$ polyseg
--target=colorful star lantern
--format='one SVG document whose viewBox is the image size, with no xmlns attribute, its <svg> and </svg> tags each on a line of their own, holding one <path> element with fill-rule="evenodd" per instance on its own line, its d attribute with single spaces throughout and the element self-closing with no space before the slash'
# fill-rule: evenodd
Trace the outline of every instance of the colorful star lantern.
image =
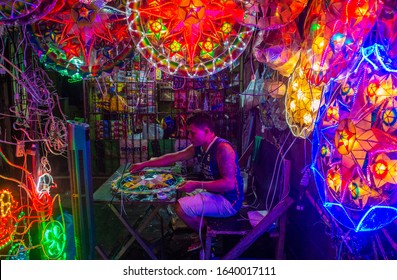
<svg viewBox="0 0 397 280">
<path fill-rule="evenodd" d="M 17 24 L 22 25 L 33 23 L 48 14 L 55 6 L 58 1 L 60 5 L 64 0 L 9 0 L 7 1 L 0 1 L 0 24 L 13 25 Z"/>
<path fill-rule="evenodd" d="M 368 102 L 374 105 L 378 105 L 382 103 L 386 100 L 390 100 L 390 97 L 394 97 L 397 96 L 396 79 L 395 75 L 387 74 L 383 76 L 373 75 L 368 82 L 368 85 L 365 90 L 365 95 L 367 98 Z"/>
<path fill-rule="evenodd" d="M 379 113 L 379 116 L 381 121 L 382 127 L 384 131 L 391 134 L 395 132 L 397 129 L 397 100 L 396 102 L 394 98 L 389 99 L 382 109 Z"/>
<path fill-rule="evenodd" d="M 262 16 L 258 19 L 257 26 L 259 29 L 266 30 L 278 29 L 294 21 L 301 13 L 306 6 L 309 0 L 268 0 L 266 1 L 258 1 L 258 6 Z"/>
<path fill-rule="evenodd" d="M 321 1 L 313 1 L 312 4 L 317 6 L 311 8 L 310 13 L 305 22 L 305 40 L 303 48 L 303 67 L 309 82 L 316 85 L 326 84 L 332 78 L 337 78 L 349 64 L 360 48 L 376 22 L 377 15 L 382 10 L 382 2 L 379 0 L 368 0 L 364 1 L 358 0 L 333 0 L 328 3 L 327 8 Z"/>
<path fill-rule="evenodd" d="M 132 41 L 128 34 L 127 23 L 124 10 L 125 6 L 122 0 L 111 0 L 107 1 L 97 0 L 84 1 L 66 0 L 66 2 L 60 10 L 45 17 L 33 25 L 30 29 L 32 46 L 46 67 L 52 68 L 63 75 L 71 77 L 76 80 L 93 77 L 97 77 L 105 72 L 110 73 L 118 67 L 122 66 L 124 59 L 128 58 L 132 51 Z"/>
<path fill-rule="evenodd" d="M 285 102 L 286 115 L 286 119 L 292 133 L 297 137 L 306 138 L 311 134 L 320 104 L 323 87 L 311 86 L 306 79 L 303 70 L 298 65 L 290 78 L 288 85 Z"/>
<path fill-rule="evenodd" d="M 383 193 L 377 191 L 377 189 L 372 188 L 364 181 L 359 176 L 355 176 L 351 181 L 348 186 L 349 194 L 351 199 L 355 204 L 356 207 L 361 208 L 365 207 L 370 200 L 376 200 L 381 201 L 386 199 L 386 196 L 382 194 Z"/>
<path fill-rule="evenodd" d="M 127 17 L 130 33 L 137 48 L 150 64 L 171 75 L 196 78 L 213 74 L 231 65 L 245 49 L 252 34 L 253 28 L 240 25 L 246 12 L 241 2 L 230 0 L 132 0 L 127 3 Z"/>
<path fill-rule="evenodd" d="M 297 26 L 295 22 L 293 22 L 285 26 L 275 30 L 264 31 L 260 31 L 257 36 L 254 44 L 253 51 L 255 58 L 260 62 L 265 64 L 271 68 L 280 72 L 280 74 L 287 77 L 291 75 L 300 57 L 301 49 L 301 40 Z"/>
<path fill-rule="evenodd" d="M 344 73 L 345 77 L 330 82 L 324 90 L 324 104 L 320 108 L 313 135 L 313 168 L 317 187 L 324 206 L 336 220 L 348 228 L 358 231 L 369 231 L 378 229 L 390 223 L 397 218 L 397 202 L 395 195 L 397 188 L 397 136 L 396 132 L 397 114 L 396 108 L 397 102 L 397 69 L 391 67 L 391 61 L 386 52 L 381 57 L 376 53 L 383 48 L 376 44 L 360 50 L 357 60 L 353 63 L 354 67 Z"/>
<path fill-rule="evenodd" d="M 397 184 L 397 160 L 393 159 L 391 159 L 388 155 L 384 153 L 380 153 L 377 157 L 374 158 L 373 162 L 370 166 L 370 169 L 373 175 L 374 181 L 376 188 L 380 188 L 384 185 L 388 183 L 391 184 Z"/>
<path fill-rule="evenodd" d="M 327 186 L 336 194 L 340 195 L 341 185 L 341 176 L 339 166 L 335 165 L 337 166 L 334 166 L 327 171 L 326 182 Z M 326 148 L 323 145 L 322 149 Z M 322 153 L 325 151 L 323 150 L 322 150 Z M 324 157 L 323 154 L 322 154 L 322 157 Z"/>
<path fill-rule="evenodd" d="M 338 124 L 340 119 L 339 112 L 339 103 L 335 102 L 332 102 L 328 107 L 324 117 L 324 123 L 327 123 L 327 125 L 333 125 Z"/>
</svg>

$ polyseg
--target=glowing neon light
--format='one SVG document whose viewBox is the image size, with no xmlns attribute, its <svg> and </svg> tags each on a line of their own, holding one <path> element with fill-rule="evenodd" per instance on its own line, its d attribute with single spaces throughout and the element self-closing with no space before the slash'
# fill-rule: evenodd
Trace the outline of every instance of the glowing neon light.
<svg viewBox="0 0 397 280">
<path fill-rule="evenodd" d="M 55 188 L 57 187 L 55 183 L 54 184 L 53 179 L 51 175 L 47 173 L 44 174 L 40 176 L 39 175 L 38 181 L 36 185 L 36 192 L 38 193 L 39 197 L 41 197 L 45 194 L 46 195 L 50 195 L 50 188 Z"/>
<path fill-rule="evenodd" d="M 22 243 L 16 242 L 18 243 L 14 243 L 11 248 L 8 252 L 8 256 L 7 259 L 10 260 L 29 260 L 29 251 Z"/>
<path fill-rule="evenodd" d="M 392 222 L 397 218 L 397 203 L 392 197 L 397 189 L 397 162 L 396 158 L 397 144 L 396 130 L 397 78 L 394 73 L 386 70 L 391 69 L 392 62 L 386 67 L 381 62 L 392 61 L 385 53 L 381 59 L 376 54 L 375 49 L 381 49 L 376 44 L 362 49 L 352 67 L 340 81 L 332 80 L 325 90 L 323 99 L 328 101 L 321 109 L 317 119 L 313 135 L 312 167 L 317 187 L 324 206 L 337 221 L 347 227 L 356 231 L 370 231 L 379 229 Z M 339 120 L 332 120 L 331 115 L 339 115 Z M 324 156 L 326 146 L 329 150 L 329 155 Z"/>
<path fill-rule="evenodd" d="M 43 250 L 46 256 L 50 259 L 59 259 L 65 253 L 66 241 L 66 235 L 64 226 L 58 221 L 52 221 L 47 223 L 44 228 L 42 232 L 42 239 L 41 243 L 43 247 Z"/>
<path fill-rule="evenodd" d="M 6 246 L 11 243 L 15 230 L 15 223 L 16 219 L 15 214 L 15 208 L 17 207 L 17 203 L 15 202 L 11 192 L 9 190 L 3 189 L 0 192 L 0 250 Z"/>
<path fill-rule="evenodd" d="M 24 182 L 0 174 L 0 178 L 11 182 L 15 184 L 25 192 L 25 194 L 29 199 L 29 203 L 19 206 L 15 204 L 11 213 L 8 209 L 12 200 L 8 192 L 3 193 L 2 207 L 2 212 L 5 216 L 1 218 L 2 225 L 1 229 L 5 229 L 5 232 L 1 232 L 0 246 L 4 246 L 9 241 L 6 237 L 9 232 L 12 231 L 17 224 L 23 222 L 24 224 L 23 230 L 18 230 L 18 232 L 13 232 L 13 236 L 23 236 L 30 230 L 33 224 L 49 220 L 52 216 L 54 207 L 54 201 L 60 197 L 58 195 L 52 198 L 44 186 L 42 180 L 38 193 L 32 174 L 25 168 L 12 163 L 7 159 L 0 147 L 0 155 L 7 164 L 24 172 L 25 181 Z M 53 183 L 51 186 L 55 187 L 57 185 Z M 29 213 L 26 216 L 25 213 Z"/>
</svg>

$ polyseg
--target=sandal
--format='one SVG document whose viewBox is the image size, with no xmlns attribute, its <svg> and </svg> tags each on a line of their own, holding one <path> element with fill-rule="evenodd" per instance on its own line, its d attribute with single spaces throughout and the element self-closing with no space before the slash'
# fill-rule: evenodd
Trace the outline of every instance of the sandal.
<svg viewBox="0 0 397 280">
<path fill-rule="evenodd" d="M 187 252 L 191 252 L 202 248 L 202 246 L 201 242 L 196 242 L 192 244 L 188 247 Z"/>
</svg>

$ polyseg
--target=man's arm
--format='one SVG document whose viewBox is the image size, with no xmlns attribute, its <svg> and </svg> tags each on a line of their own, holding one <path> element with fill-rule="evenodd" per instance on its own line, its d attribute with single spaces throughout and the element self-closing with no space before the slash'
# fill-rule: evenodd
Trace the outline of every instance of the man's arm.
<svg viewBox="0 0 397 280">
<path fill-rule="evenodd" d="M 130 172 L 135 172 L 141 170 L 146 167 L 160 167 L 172 165 L 174 163 L 178 161 L 182 161 L 190 159 L 194 157 L 194 147 L 191 145 L 186 148 L 180 151 L 163 155 L 159 157 L 152 158 L 149 160 L 144 162 L 133 164 L 132 165 L 130 169 Z"/>
<path fill-rule="evenodd" d="M 179 189 L 183 191 L 190 192 L 194 190 L 199 188 L 203 188 L 209 191 L 216 192 L 223 192 L 232 190 L 235 186 L 236 182 L 236 167 L 235 159 L 236 155 L 232 147 L 227 143 L 220 143 L 217 150 L 216 157 L 221 177 L 221 179 L 210 181 L 203 182 L 199 181 L 188 181 L 179 188 Z"/>
</svg>

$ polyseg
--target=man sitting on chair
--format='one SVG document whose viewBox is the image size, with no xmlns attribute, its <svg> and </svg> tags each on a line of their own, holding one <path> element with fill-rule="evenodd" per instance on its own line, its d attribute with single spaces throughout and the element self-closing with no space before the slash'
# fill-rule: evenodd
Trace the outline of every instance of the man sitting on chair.
<svg viewBox="0 0 397 280">
<path fill-rule="evenodd" d="M 200 164 L 201 169 L 205 181 L 188 180 L 177 189 L 189 193 L 197 189 L 203 189 L 204 191 L 191 195 L 184 196 L 178 199 L 175 210 L 177 214 L 186 224 L 190 228 L 202 234 L 205 229 L 205 222 L 202 217 L 227 217 L 235 215 L 241 207 L 244 197 L 243 186 L 243 182 L 238 163 L 238 157 L 230 142 L 226 140 L 216 136 L 210 114 L 202 111 L 197 111 L 190 116 L 187 121 L 188 138 L 192 144 L 183 150 L 151 159 L 145 162 L 133 164 L 130 169 L 130 172 L 135 172 L 147 167 L 158 167 L 167 166 L 177 162 L 196 158 Z"/>
</svg>

